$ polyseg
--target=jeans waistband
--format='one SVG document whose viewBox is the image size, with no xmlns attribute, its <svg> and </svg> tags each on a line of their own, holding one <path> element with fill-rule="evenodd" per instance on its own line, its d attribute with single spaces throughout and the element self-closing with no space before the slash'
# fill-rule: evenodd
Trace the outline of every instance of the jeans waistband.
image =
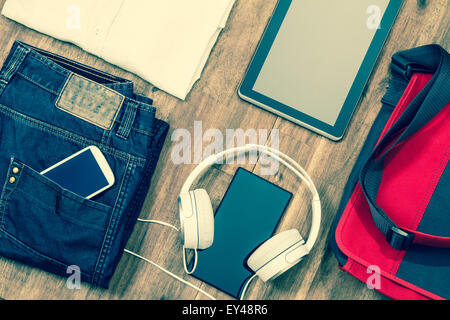
<svg viewBox="0 0 450 320">
<path fill-rule="evenodd" d="M 30 81 L 42 89 L 59 96 L 64 89 L 65 85 L 72 74 L 76 74 L 115 91 L 124 96 L 123 104 L 114 122 L 118 134 L 126 138 L 133 127 L 136 131 L 150 136 L 153 132 L 151 127 L 155 113 L 155 109 L 152 105 L 153 101 L 146 97 L 133 94 L 133 83 L 126 79 L 114 76 L 109 74 L 47 51 L 33 47 L 20 41 L 16 41 L 3 65 L 0 75 L 0 90 L 9 83 L 14 75 L 17 74 Z"/>
</svg>

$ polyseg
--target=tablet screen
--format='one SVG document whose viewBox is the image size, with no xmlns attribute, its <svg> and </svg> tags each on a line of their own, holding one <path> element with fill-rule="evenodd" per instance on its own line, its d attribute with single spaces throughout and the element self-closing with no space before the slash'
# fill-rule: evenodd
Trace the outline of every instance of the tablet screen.
<svg viewBox="0 0 450 320">
<path fill-rule="evenodd" d="M 390 0 L 345 0 L 341 1 L 319 0 L 292 1 L 292 2 L 253 87 L 254 91 L 271 98 L 332 126 L 336 123 L 338 117 L 376 32 L 378 24 L 386 10 Z"/>
</svg>

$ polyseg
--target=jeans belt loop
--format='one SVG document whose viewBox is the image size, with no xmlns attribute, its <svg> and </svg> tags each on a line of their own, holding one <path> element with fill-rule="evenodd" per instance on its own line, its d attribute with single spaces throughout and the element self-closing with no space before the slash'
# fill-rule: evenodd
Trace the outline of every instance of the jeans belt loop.
<svg viewBox="0 0 450 320">
<path fill-rule="evenodd" d="M 30 49 L 23 46 L 23 45 L 19 44 L 15 50 L 11 58 L 6 65 L 4 65 L 0 74 L 0 94 L 1 94 L 14 75 L 18 70 L 20 66 L 25 59 L 27 55 L 30 51 Z"/>
<path fill-rule="evenodd" d="M 129 136 L 135 120 L 138 106 L 136 102 L 127 99 L 126 98 L 124 107 L 125 107 L 123 116 L 122 116 L 121 120 L 120 125 L 116 133 L 116 135 L 120 137 L 120 138 L 127 139 Z"/>
</svg>

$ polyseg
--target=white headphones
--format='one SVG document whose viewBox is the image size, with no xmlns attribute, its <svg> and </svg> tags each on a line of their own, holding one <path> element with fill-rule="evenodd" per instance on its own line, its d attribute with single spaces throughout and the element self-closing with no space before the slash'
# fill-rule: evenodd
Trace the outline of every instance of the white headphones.
<svg viewBox="0 0 450 320">
<path fill-rule="evenodd" d="M 209 194 L 203 189 L 190 190 L 194 181 L 210 167 L 220 160 L 232 158 L 250 152 L 256 151 L 276 159 L 298 176 L 306 184 L 313 195 L 312 206 L 312 223 L 308 238 L 305 242 L 297 229 L 293 229 L 279 233 L 266 241 L 251 254 L 247 261 L 249 268 L 264 281 L 274 279 L 301 261 L 311 250 L 317 239 L 319 233 L 321 217 L 321 207 L 319 195 L 311 179 L 303 168 L 291 158 L 277 150 L 265 146 L 255 145 L 246 145 L 246 146 L 229 149 L 207 158 L 196 167 L 188 177 L 182 188 L 178 201 L 182 236 L 184 241 L 183 246 L 183 260 L 185 271 L 189 274 L 194 273 L 197 263 L 197 250 L 206 249 L 212 245 L 214 236 L 214 215 Z M 186 254 L 186 249 L 194 249 L 194 264 L 191 270 L 187 269 Z"/>
</svg>

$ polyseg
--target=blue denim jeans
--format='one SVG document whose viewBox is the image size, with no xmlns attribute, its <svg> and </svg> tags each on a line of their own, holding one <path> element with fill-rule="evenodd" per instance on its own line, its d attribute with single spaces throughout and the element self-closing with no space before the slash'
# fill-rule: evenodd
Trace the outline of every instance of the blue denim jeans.
<svg viewBox="0 0 450 320">
<path fill-rule="evenodd" d="M 150 99 L 133 93 L 133 83 L 20 42 L 15 42 L 0 72 L 0 255 L 66 277 L 69 266 L 79 266 L 82 281 L 107 288 L 141 209 L 163 144 L 168 131 L 168 125 L 155 117 L 155 110 Z M 105 156 L 115 176 L 115 185 L 91 199 L 84 198 L 63 188 L 39 173 L 45 169 L 90 145 L 97 146 Z"/>
</svg>

